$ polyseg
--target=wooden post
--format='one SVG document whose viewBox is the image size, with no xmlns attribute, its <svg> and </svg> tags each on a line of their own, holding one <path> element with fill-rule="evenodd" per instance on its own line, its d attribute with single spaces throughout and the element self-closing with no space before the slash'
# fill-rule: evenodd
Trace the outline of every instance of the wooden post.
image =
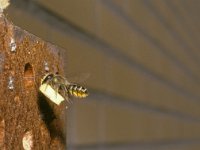
<svg viewBox="0 0 200 150">
<path fill-rule="evenodd" d="M 39 92 L 39 88 L 41 79 L 47 72 L 59 72 L 62 76 L 63 72 L 62 65 L 59 54 L 59 49 L 51 44 L 45 42 L 31 34 L 15 26 L 2 15 L 1 14 L 0 21 L 0 149 L 23 149 L 27 150 L 36 149 L 65 149 L 65 133 L 64 126 L 65 122 L 64 115 L 64 110 L 51 102 Z"/>
</svg>

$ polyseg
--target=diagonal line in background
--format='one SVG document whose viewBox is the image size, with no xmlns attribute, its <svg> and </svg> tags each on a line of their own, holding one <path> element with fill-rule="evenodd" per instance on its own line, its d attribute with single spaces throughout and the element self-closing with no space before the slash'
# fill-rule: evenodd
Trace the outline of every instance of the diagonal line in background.
<svg viewBox="0 0 200 150">
<path fill-rule="evenodd" d="M 194 117 L 185 113 L 176 111 L 169 108 L 162 108 L 158 106 L 155 106 L 151 104 L 148 104 L 137 99 L 133 99 L 122 97 L 118 95 L 105 92 L 98 90 L 94 90 L 96 89 L 89 88 L 91 93 L 90 98 L 93 101 L 97 101 L 98 103 L 109 104 L 118 106 L 123 107 L 127 109 L 133 110 L 137 109 L 144 112 L 145 111 L 163 115 L 165 115 L 181 120 L 189 122 L 200 122 L 200 118 Z"/>
<path fill-rule="evenodd" d="M 114 58 L 130 67 L 135 69 L 144 75 L 166 86 L 167 87 L 188 98 L 188 100 L 193 100 L 197 102 L 200 102 L 200 97 L 194 95 L 186 90 L 182 87 L 163 77 L 157 74 L 141 64 L 140 64 L 134 60 L 130 57 L 125 55 L 117 49 L 111 46 L 101 39 L 87 32 L 81 28 L 62 18 L 58 15 L 44 7 L 33 1 L 23 0 L 19 0 L 17 1 L 13 1 L 13 6 L 14 6 L 24 12 L 29 13 L 41 21 L 46 23 L 50 26 L 58 30 L 58 31 L 74 37 L 77 38 L 82 41 L 91 46 L 104 53 L 108 56 Z M 167 51 L 163 51 L 164 55 L 165 54 L 178 66 L 187 74 L 192 75 L 182 64 L 175 59 L 175 57 L 170 55 Z M 164 49 L 164 47 L 163 47 L 153 39 L 147 35 L 148 36 L 145 38 L 150 38 L 155 42 L 152 42 L 160 48 L 160 49 Z M 145 32 L 141 30 L 140 33 L 146 35 L 146 33 Z"/>
<path fill-rule="evenodd" d="M 73 149 L 80 150 L 91 150 L 98 149 L 115 150 L 115 149 L 120 150 L 147 150 L 164 149 L 162 148 L 167 149 L 174 148 L 174 146 L 178 148 L 177 149 L 183 148 L 186 146 L 194 144 L 199 144 L 200 146 L 200 139 L 198 138 L 194 139 L 190 138 L 192 139 L 184 139 L 162 140 L 156 140 L 149 142 L 141 141 L 143 142 L 138 142 L 120 143 L 107 143 L 89 144 L 77 145 L 69 144 L 68 150 L 75 150 Z"/>
<path fill-rule="evenodd" d="M 199 69 L 200 62 L 198 56 L 191 52 L 192 47 L 191 49 L 188 45 L 187 43 L 186 45 L 187 42 L 183 40 L 180 36 L 181 35 L 177 33 L 173 28 L 166 20 L 156 8 L 157 7 L 153 6 L 152 2 L 148 1 L 142 1 L 145 2 L 144 5 L 149 11 L 150 12 L 152 13 L 154 17 L 156 17 L 159 22 L 164 26 L 166 30 L 170 33 L 171 37 L 172 38 L 176 41 L 183 51 L 189 56 L 190 56 L 191 60 L 193 60 Z M 177 18 L 179 18 L 178 16 Z"/>
<path fill-rule="evenodd" d="M 181 12 L 183 11 L 179 9 L 181 8 L 176 8 L 176 6 L 174 6 L 171 2 L 167 0 L 163 0 L 163 1 L 167 7 L 168 7 L 175 17 L 180 24 L 180 26 L 184 26 L 187 31 L 187 33 L 189 37 L 195 44 L 197 48 L 200 46 L 199 44 L 199 40 L 200 38 L 196 31 L 198 30 L 196 24 L 194 23 L 195 24 L 191 24 L 189 23 L 193 21 L 192 17 L 190 13 L 186 14 L 190 17 L 185 18 L 187 17 Z M 185 9 L 183 4 L 182 6 L 181 4 L 182 9 Z M 181 2 L 183 2 L 182 0 Z M 188 20 L 190 21 L 187 21 Z"/>
<path fill-rule="evenodd" d="M 150 43 L 153 44 L 154 47 L 157 47 L 159 53 L 166 56 L 179 68 L 181 68 L 182 71 L 189 76 L 194 83 L 200 83 L 200 78 L 196 75 L 193 73 L 192 73 L 191 69 L 190 69 L 183 64 L 178 60 L 177 60 L 176 56 L 175 56 L 168 52 L 168 50 L 160 44 L 160 42 L 155 39 L 155 38 L 150 35 L 145 31 L 134 23 L 122 10 L 110 1 L 102 0 L 106 6 L 112 9 L 113 13 L 115 13 L 130 26 L 141 35 Z"/>
<path fill-rule="evenodd" d="M 190 68 L 187 67 L 181 63 L 178 59 L 177 61 L 177 57 L 170 53 L 169 52 L 162 44 L 140 27 L 134 22 L 130 19 L 128 15 L 123 12 L 118 6 L 113 3 L 111 2 L 113 1 L 102 0 L 104 3 L 106 7 L 110 7 L 108 8 L 114 12 L 112 13 L 118 14 L 116 15 L 121 17 L 120 18 L 130 26 L 131 26 L 133 30 L 138 32 L 146 41 L 153 45 L 153 46 L 158 48 L 158 52 L 165 56 L 166 56 L 178 67 L 193 80 L 194 83 L 200 83 L 200 78 L 193 73 Z"/>
</svg>

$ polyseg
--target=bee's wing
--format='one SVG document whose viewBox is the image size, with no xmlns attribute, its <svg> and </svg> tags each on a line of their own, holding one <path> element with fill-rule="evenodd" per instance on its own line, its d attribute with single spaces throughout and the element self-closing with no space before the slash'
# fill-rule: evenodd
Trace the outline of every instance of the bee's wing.
<svg viewBox="0 0 200 150">
<path fill-rule="evenodd" d="M 90 78 L 91 74 L 89 73 L 80 73 L 80 75 L 79 73 L 77 77 L 77 75 L 72 76 L 72 75 L 67 76 L 67 80 L 68 80 L 73 83 L 81 83 L 85 81 L 89 78 Z"/>
<path fill-rule="evenodd" d="M 63 84 L 59 87 L 62 89 L 60 89 L 62 92 L 62 94 L 65 99 L 65 100 L 62 105 L 64 105 L 67 109 L 72 103 L 72 101 L 69 96 L 68 90 L 66 84 Z"/>
<path fill-rule="evenodd" d="M 67 109 L 71 106 L 69 105 L 72 105 L 72 100 L 68 97 L 64 100 L 66 101 L 62 101 L 60 105 L 61 108 L 63 109 Z"/>
</svg>

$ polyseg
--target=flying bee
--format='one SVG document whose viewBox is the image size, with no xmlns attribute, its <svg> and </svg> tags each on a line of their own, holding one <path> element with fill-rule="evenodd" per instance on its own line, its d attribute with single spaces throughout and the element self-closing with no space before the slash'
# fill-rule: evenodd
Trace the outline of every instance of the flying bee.
<svg viewBox="0 0 200 150">
<path fill-rule="evenodd" d="M 84 87 L 80 85 L 72 83 L 71 83 L 65 78 L 57 74 L 52 73 L 48 73 L 42 78 L 41 82 L 40 91 L 51 100 L 55 103 L 59 105 L 62 101 L 67 100 L 68 103 L 72 103 L 70 99 L 68 99 L 72 96 L 78 98 L 84 98 L 88 96 L 88 90 Z"/>
</svg>

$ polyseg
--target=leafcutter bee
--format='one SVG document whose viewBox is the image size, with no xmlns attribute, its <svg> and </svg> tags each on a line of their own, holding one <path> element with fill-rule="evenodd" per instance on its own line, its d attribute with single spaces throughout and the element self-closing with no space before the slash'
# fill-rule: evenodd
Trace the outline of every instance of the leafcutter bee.
<svg viewBox="0 0 200 150">
<path fill-rule="evenodd" d="M 66 100 L 70 105 L 72 102 L 70 99 L 71 95 L 73 97 L 80 98 L 84 98 L 88 96 L 88 90 L 84 87 L 80 85 L 72 83 L 71 83 L 65 78 L 60 75 L 52 73 L 48 73 L 42 78 L 41 82 L 40 91 L 52 101 L 58 105 L 63 101 Z"/>
</svg>

